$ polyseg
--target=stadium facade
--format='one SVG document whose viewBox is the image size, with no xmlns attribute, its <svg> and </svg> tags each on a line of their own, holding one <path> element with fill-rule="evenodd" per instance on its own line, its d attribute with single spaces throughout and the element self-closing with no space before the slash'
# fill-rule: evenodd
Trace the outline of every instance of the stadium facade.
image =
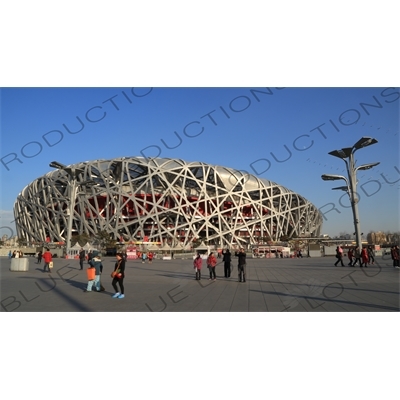
<svg viewBox="0 0 400 400">
<path fill-rule="evenodd" d="M 229 168 L 198 162 L 187 162 L 179 159 L 127 157 L 108 160 L 96 160 L 71 165 L 66 169 L 56 169 L 37 179 L 24 188 L 15 201 L 14 212 L 18 236 L 30 241 L 65 241 L 68 224 L 70 199 L 75 203 L 72 219 L 72 235 L 85 233 L 93 236 L 103 230 L 110 232 L 116 240 L 132 241 L 143 240 L 187 247 L 196 239 L 220 246 L 255 244 L 266 240 L 279 241 L 282 237 L 319 236 L 322 223 L 322 215 L 316 207 L 303 197 L 273 182 Z M 72 194 L 71 171 L 76 175 L 77 189 Z"/>
</svg>

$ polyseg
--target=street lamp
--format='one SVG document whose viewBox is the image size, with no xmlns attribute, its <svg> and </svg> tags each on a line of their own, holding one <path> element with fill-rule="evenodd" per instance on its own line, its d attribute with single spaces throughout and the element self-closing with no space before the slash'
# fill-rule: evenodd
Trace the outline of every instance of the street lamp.
<svg viewBox="0 0 400 400">
<path fill-rule="evenodd" d="M 345 180 L 347 185 L 348 185 L 348 181 L 346 177 L 339 175 L 337 175 L 323 174 L 321 177 L 323 180 L 328 181 L 340 180 L 341 179 Z"/>
<path fill-rule="evenodd" d="M 52 161 L 49 165 L 50 167 L 65 171 L 71 178 L 68 182 L 69 190 L 69 210 L 67 231 L 66 244 L 66 248 L 67 256 L 68 258 L 69 251 L 71 244 L 72 227 L 73 215 L 76 198 L 78 186 L 77 183 L 77 176 L 85 171 L 82 169 L 73 167 L 69 167 L 63 164 L 56 161 Z"/>
<path fill-rule="evenodd" d="M 348 186 L 342 186 L 338 187 L 332 188 L 332 190 L 339 190 L 346 191 L 348 194 Z"/>
<path fill-rule="evenodd" d="M 349 196 L 352 208 L 356 239 L 357 246 L 361 249 L 362 245 L 358 208 L 358 199 L 356 191 L 357 183 L 356 176 L 357 170 L 368 170 L 380 164 L 380 162 L 366 164 L 356 167 L 355 168 L 354 153 L 360 149 L 378 143 L 376 139 L 368 137 L 363 137 L 355 143 L 352 147 L 348 147 L 332 151 L 327 154 L 340 158 L 345 162 L 348 175 L 348 180 L 346 177 L 339 175 L 333 175 L 325 174 L 320 177 L 324 180 L 343 180 L 346 182 L 346 186 L 342 186 L 331 189 L 334 190 L 343 190 L 347 192 Z"/>
</svg>

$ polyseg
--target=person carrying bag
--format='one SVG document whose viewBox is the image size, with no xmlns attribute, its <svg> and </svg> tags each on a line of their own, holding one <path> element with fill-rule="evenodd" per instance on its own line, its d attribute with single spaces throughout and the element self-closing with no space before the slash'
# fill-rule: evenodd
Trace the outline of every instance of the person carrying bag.
<svg viewBox="0 0 400 400">
<path fill-rule="evenodd" d="M 102 287 L 101 284 L 100 279 L 103 268 L 102 262 L 100 257 L 100 253 L 97 251 L 93 251 L 92 255 L 93 255 L 92 259 L 90 261 L 90 268 L 88 268 L 88 281 L 87 288 L 83 291 L 86 292 L 91 292 L 94 285 L 95 291 L 100 292 Z M 94 269 L 94 279 L 90 279 L 89 273 L 93 273 L 92 269 Z"/>
<path fill-rule="evenodd" d="M 124 273 L 125 269 L 125 261 L 122 253 L 117 253 L 116 255 L 117 261 L 115 264 L 114 270 L 111 274 L 112 279 L 112 285 L 115 291 L 115 294 L 111 297 L 113 298 L 117 298 L 122 299 L 125 297 L 124 294 L 124 287 L 123 282 L 125 275 Z M 119 286 L 119 291 L 118 288 L 117 283 Z"/>
</svg>

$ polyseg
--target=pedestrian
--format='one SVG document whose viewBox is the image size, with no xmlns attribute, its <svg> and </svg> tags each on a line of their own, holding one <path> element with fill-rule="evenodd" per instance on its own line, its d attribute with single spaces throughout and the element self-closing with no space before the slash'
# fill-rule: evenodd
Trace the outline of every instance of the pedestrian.
<svg viewBox="0 0 400 400">
<path fill-rule="evenodd" d="M 52 262 L 52 256 L 49 250 L 49 248 L 46 248 L 46 250 L 43 254 L 44 263 L 44 267 L 43 272 L 46 272 L 46 266 L 49 271 L 51 274 L 50 262 Z"/>
<path fill-rule="evenodd" d="M 196 280 L 201 280 L 201 273 L 202 263 L 202 259 L 199 252 L 198 252 L 196 257 L 194 260 L 193 265 L 194 267 Z"/>
<path fill-rule="evenodd" d="M 12 258 L 15 258 L 16 256 L 16 250 L 14 250 L 12 254 Z"/>
<path fill-rule="evenodd" d="M 42 256 L 42 251 L 40 250 L 37 255 L 37 264 L 41 264 Z"/>
<path fill-rule="evenodd" d="M 397 244 L 396 246 L 392 246 L 391 250 L 391 254 L 393 262 L 393 267 L 396 268 L 400 268 L 399 263 L 399 247 Z"/>
<path fill-rule="evenodd" d="M 91 249 L 88 253 L 87 261 L 89 265 L 92 258 L 92 251 Z"/>
<path fill-rule="evenodd" d="M 9 250 L 8 257 L 10 260 L 12 258 L 12 254 L 11 250 Z"/>
<path fill-rule="evenodd" d="M 121 299 L 125 297 L 124 294 L 124 287 L 123 282 L 125 275 L 124 273 L 125 269 L 125 261 L 122 253 L 117 253 L 116 255 L 117 261 L 115 264 L 114 270 L 112 274 L 111 275 L 113 279 L 112 281 L 112 285 L 115 291 L 115 294 L 111 297 Z M 119 292 L 118 290 L 117 283 L 119 286 Z"/>
<path fill-rule="evenodd" d="M 393 262 L 393 267 L 397 266 L 396 265 L 395 260 L 395 247 L 393 246 L 391 246 L 390 250 L 391 258 Z"/>
<path fill-rule="evenodd" d="M 85 255 L 85 251 L 82 247 L 79 252 L 79 256 L 80 270 L 83 270 L 83 264 L 86 257 Z M 90 264 L 90 260 L 88 263 Z"/>
<path fill-rule="evenodd" d="M 97 251 L 93 251 L 92 256 L 92 258 L 90 262 L 90 266 L 94 268 L 95 268 L 95 279 L 93 280 L 89 280 L 87 286 L 87 288 L 83 291 L 86 292 L 91 292 L 92 290 L 93 285 L 95 287 L 94 291 L 100 292 L 101 290 L 101 274 L 103 270 L 103 265 L 101 260 L 100 253 Z"/>
<path fill-rule="evenodd" d="M 362 267 L 361 254 L 359 246 L 356 246 L 354 252 L 354 257 L 355 259 L 353 265 L 352 263 L 353 268 L 357 263 L 358 260 L 358 262 L 360 267 Z"/>
<path fill-rule="evenodd" d="M 142 260 L 142 263 L 145 263 L 147 256 L 145 252 L 142 252 L 142 258 L 141 256 Z"/>
<path fill-rule="evenodd" d="M 348 266 L 352 266 L 353 260 L 353 249 L 351 248 L 350 247 L 348 251 L 348 255 L 349 261 Z"/>
<path fill-rule="evenodd" d="M 336 265 L 340 262 L 342 267 L 344 267 L 343 260 L 342 261 L 343 255 L 343 248 L 342 250 L 341 246 L 337 246 L 336 251 L 336 256 L 337 260 L 335 264 L 333 265 L 338 266 Z"/>
<path fill-rule="evenodd" d="M 367 249 L 368 248 L 364 247 L 363 248 L 361 252 L 361 256 L 362 264 L 365 264 L 364 265 L 364 267 L 368 267 L 367 266 L 369 259 Z M 360 265 L 362 266 L 363 266 L 363 265 Z"/>
<path fill-rule="evenodd" d="M 216 273 L 215 269 L 217 262 L 217 260 L 213 253 L 214 252 L 211 252 L 208 257 L 207 260 L 207 267 L 209 268 L 210 276 L 209 280 L 216 280 Z"/>
<path fill-rule="evenodd" d="M 368 263 L 373 265 L 374 263 L 374 252 L 372 248 L 372 246 L 368 246 L 367 250 L 368 256 Z"/>
<path fill-rule="evenodd" d="M 303 258 L 302 251 L 303 250 L 299 249 L 298 254 L 298 258 Z"/>
<path fill-rule="evenodd" d="M 148 257 L 149 263 L 152 263 L 153 255 L 153 253 L 151 252 L 149 252 Z"/>
<path fill-rule="evenodd" d="M 241 247 L 239 252 L 237 251 L 235 252 L 235 256 L 238 257 L 238 281 L 241 282 L 246 282 L 246 252 L 245 254 L 243 247 L 242 249 Z"/>
<path fill-rule="evenodd" d="M 224 274 L 225 278 L 229 278 L 231 274 L 231 254 L 229 248 L 222 252 L 223 256 L 224 268 Z"/>
</svg>

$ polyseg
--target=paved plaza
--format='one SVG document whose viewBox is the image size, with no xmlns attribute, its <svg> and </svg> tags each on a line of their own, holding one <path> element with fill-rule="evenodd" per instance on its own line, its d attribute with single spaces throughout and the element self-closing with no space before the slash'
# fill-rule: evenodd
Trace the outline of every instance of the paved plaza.
<svg viewBox="0 0 400 400">
<path fill-rule="evenodd" d="M 237 277 L 237 260 L 234 259 L 232 275 L 227 279 L 223 277 L 223 264 L 219 262 L 216 267 L 217 281 L 210 281 L 207 268 L 203 265 L 201 281 L 196 281 L 191 259 L 159 260 L 144 264 L 139 260 L 129 260 L 126 265 L 125 299 L 113 299 L 110 274 L 116 260 L 111 257 L 104 257 L 102 283 L 107 291 L 84 293 L 87 282 L 86 270 L 79 270 L 79 262 L 75 260 L 55 259 L 52 273 L 42 272 L 43 264 L 36 264 L 36 259 L 29 257 L 29 272 L 10 272 L 10 260 L 2 256 L 1 261 L 1 311 L 38 312 L 73 312 L 82 311 L 123 312 L 295 312 L 313 311 L 328 312 L 400 311 L 399 269 L 392 268 L 390 257 L 377 259 L 377 263 L 366 268 L 334 267 L 336 259 L 332 257 L 292 259 L 247 259 L 247 282 L 239 283 Z"/>
</svg>

